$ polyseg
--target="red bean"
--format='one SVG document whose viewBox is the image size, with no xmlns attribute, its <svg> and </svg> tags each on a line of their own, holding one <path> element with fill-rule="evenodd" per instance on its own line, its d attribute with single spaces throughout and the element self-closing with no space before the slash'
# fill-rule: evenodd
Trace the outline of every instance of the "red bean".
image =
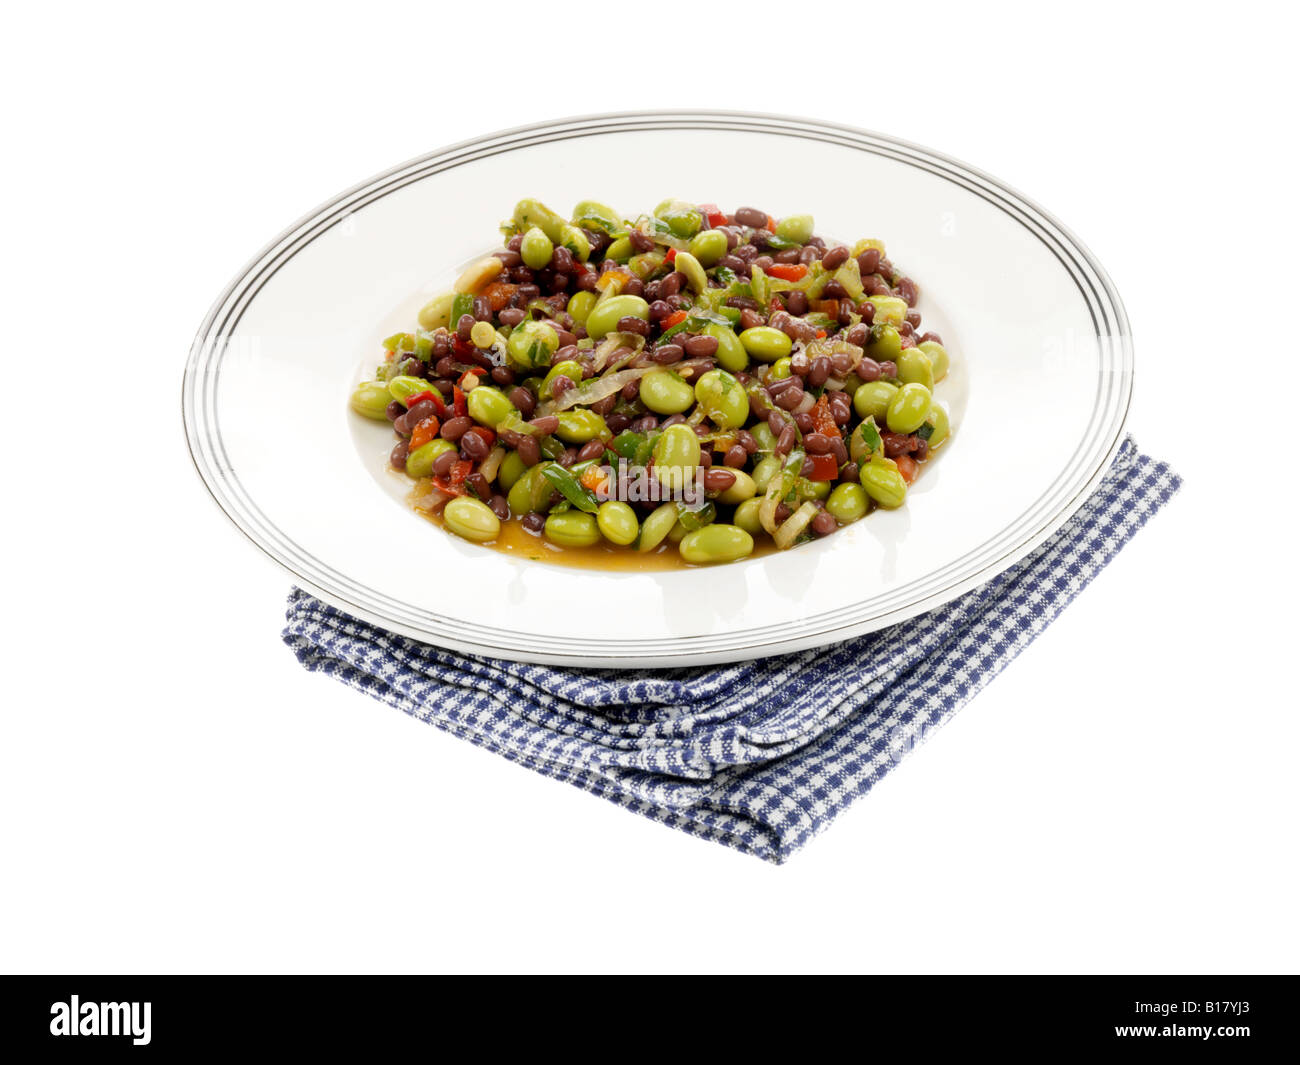
<svg viewBox="0 0 1300 1065">
<path fill-rule="evenodd" d="M 858 261 L 860 273 L 863 277 L 876 273 L 878 269 L 880 260 L 880 253 L 878 249 L 874 248 L 870 248 L 858 255 Z"/>
<path fill-rule="evenodd" d="M 807 384 L 813 388 L 818 388 L 824 385 L 831 375 L 832 359 L 822 354 L 813 360 L 807 376 Z"/>
<path fill-rule="evenodd" d="M 685 343 L 685 352 L 692 357 L 712 357 L 717 353 L 719 345 L 718 339 L 710 335 L 696 335 Z"/>
<path fill-rule="evenodd" d="M 450 419 L 442 425 L 440 433 L 441 437 L 450 441 L 458 441 L 474 424 L 472 419 L 466 416 L 458 416 Z"/>
<path fill-rule="evenodd" d="M 763 211 L 749 207 L 739 207 L 733 216 L 737 224 L 757 229 L 765 229 L 768 224 L 768 215 Z"/>
<path fill-rule="evenodd" d="M 488 504 L 490 508 L 499 519 L 503 521 L 507 520 L 510 516 L 510 512 L 506 497 L 500 494 L 494 494 L 491 498 Z"/>
<path fill-rule="evenodd" d="M 860 379 L 864 382 L 871 382 L 879 379 L 881 375 L 881 365 L 874 360 L 868 357 L 864 357 L 855 368 L 855 372 Z"/>
<path fill-rule="evenodd" d="M 583 445 L 577 454 L 577 461 L 582 462 L 598 458 L 603 455 L 605 448 L 604 440 L 598 438 L 590 441 Z"/>
<path fill-rule="evenodd" d="M 636 316 L 626 316 L 618 320 L 616 328 L 619 332 L 633 333 L 648 338 L 650 331 L 650 326 L 648 322 Z"/>
<path fill-rule="evenodd" d="M 849 258 L 850 252 L 847 247 L 840 245 L 827 251 L 822 257 L 822 264 L 825 269 L 829 271 L 833 271 L 843 264 Z"/>
<path fill-rule="evenodd" d="M 742 468 L 746 463 L 748 459 L 748 453 L 742 445 L 738 443 L 731 446 L 726 452 L 724 458 L 724 465 L 731 468 Z"/>
<path fill-rule="evenodd" d="M 821 455 L 830 453 L 832 449 L 832 442 L 830 437 L 820 433 L 813 433 L 805 436 L 803 441 L 805 449 L 811 455 Z"/>
<path fill-rule="evenodd" d="M 742 330 L 753 328 L 764 324 L 764 319 L 755 311 L 746 308 L 742 310 L 739 324 Z"/>
<path fill-rule="evenodd" d="M 471 332 L 476 320 L 474 316 L 470 314 L 462 314 L 458 320 L 457 327 L 457 334 L 460 340 L 466 343 L 470 341 Z"/>
<path fill-rule="evenodd" d="M 606 420 L 607 427 L 611 433 L 617 434 L 622 432 L 630 426 L 632 420 L 629 415 L 622 413 L 615 413 L 608 416 Z"/>
<path fill-rule="evenodd" d="M 437 457 L 432 464 L 432 471 L 436 476 L 444 477 L 450 472 L 451 468 L 459 458 L 458 453 L 453 450 L 448 450 Z"/>
<path fill-rule="evenodd" d="M 791 378 L 787 379 L 796 382 L 795 386 L 785 389 L 773 400 L 777 406 L 787 411 L 791 411 L 802 402 L 805 394 L 803 387 L 799 384 L 797 378 Z"/>
<path fill-rule="evenodd" d="M 733 486 L 736 481 L 736 475 L 732 470 L 722 467 L 712 467 L 705 470 L 703 477 L 704 486 L 706 491 L 719 493 L 724 492 Z"/>
<path fill-rule="evenodd" d="M 899 295 L 905 300 L 909 307 L 914 307 L 919 299 L 919 290 L 917 284 L 910 278 L 904 277 L 899 280 L 897 286 Z"/>
<path fill-rule="evenodd" d="M 836 519 L 828 511 L 820 510 L 810 523 L 810 527 L 814 535 L 821 537 L 835 531 L 838 526 Z"/>
<path fill-rule="evenodd" d="M 680 361 L 683 357 L 684 349 L 676 343 L 660 344 L 650 352 L 650 359 L 657 364 L 666 365 Z M 637 384 L 639 390 L 639 380 Z"/>
<path fill-rule="evenodd" d="M 460 447 L 468 459 L 478 462 L 486 458 L 493 448 L 484 428 L 476 427 L 469 429 L 462 434 L 459 440 Z"/>
<path fill-rule="evenodd" d="M 748 430 L 741 429 L 737 435 L 737 439 L 740 446 L 745 450 L 746 454 L 751 455 L 757 452 L 758 448 L 758 442 Z"/>
<path fill-rule="evenodd" d="M 537 435 L 544 436 L 555 432 L 559 425 L 559 418 L 555 415 L 547 415 L 530 420 L 528 424 L 535 430 Z M 567 380 L 567 378 L 558 378 L 557 380 Z"/>
<path fill-rule="evenodd" d="M 517 409 L 526 417 L 531 414 L 536 405 L 536 400 L 531 391 L 522 386 L 516 386 L 508 391 L 507 396 Z"/>
<path fill-rule="evenodd" d="M 659 292 L 660 298 L 666 300 L 678 294 L 683 286 L 685 278 L 679 273 L 674 271 L 661 280 Z"/>
<path fill-rule="evenodd" d="M 409 453 L 409 442 L 406 440 L 399 440 L 390 453 L 390 465 L 395 469 L 400 470 L 404 470 L 407 457 Z"/>
<path fill-rule="evenodd" d="M 864 347 L 869 336 L 869 328 L 863 323 L 859 322 L 848 330 L 845 336 L 845 341 L 858 347 Z"/>
<path fill-rule="evenodd" d="M 796 430 L 794 424 L 787 424 L 780 433 L 775 446 L 774 454 L 781 456 L 788 454 L 793 447 L 796 437 Z"/>
<path fill-rule="evenodd" d="M 796 425 L 801 433 L 810 433 L 814 431 L 815 427 L 814 420 L 810 412 L 802 411 L 794 415 Z"/>
<path fill-rule="evenodd" d="M 526 466 L 532 466 L 540 462 L 540 445 L 534 436 L 522 433 L 516 451 Z"/>
<path fill-rule="evenodd" d="M 544 514 L 534 511 L 527 514 L 521 518 L 521 524 L 526 530 L 535 535 L 541 533 L 545 526 L 546 518 Z"/>
</svg>

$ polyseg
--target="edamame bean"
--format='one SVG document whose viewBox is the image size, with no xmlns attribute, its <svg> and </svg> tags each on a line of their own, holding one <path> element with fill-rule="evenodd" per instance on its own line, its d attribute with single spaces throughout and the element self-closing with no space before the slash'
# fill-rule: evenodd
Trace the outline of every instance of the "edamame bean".
<svg viewBox="0 0 1300 1065">
<path fill-rule="evenodd" d="M 526 232 L 535 226 L 541 230 L 552 243 L 562 241 L 563 228 L 567 221 L 536 199 L 527 198 L 519 201 L 516 205 L 513 216 L 514 222 L 520 231 Z"/>
<path fill-rule="evenodd" d="M 760 361 L 771 363 L 782 357 L 789 355 L 792 347 L 792 340 L 788 335 L 780 330 L 767 326 L 755 326 L 741 332 L 739 338 L 749 356 Z"/>
<path fill-rule="evenodd" d="M 718 496 L 719 502 L 731 505 L 740 504 L 754 497 L 757 492 L 757 487 L 753 479 L 746 471 L 735 469 L 730 471 L 736 476 L 733 484 Z"/>
<path fill-rule="evenodd" d="M 928 355 L 917 347 L 902 350 L 896 363 L 899 380 L 905 383 L 919 383 L 932 390 L 934 386 L 935 378 L 932 364 Z"/>
<path fill-rule="evenodd" d="M 563 513 L 550 515 L 546 520 L 544 531 L 547 538 L 558 545 L 566 547 L 585 547 L 593 545 L 599 541 L 601 534 L 595 516 L 580 510 L 570 510 Z"/>
<path fill-rule="evenodd" d="M 392 378 L 388 383 L 388 387 L 391 397 L 406 405 L 411 397 L 428 391 L 433 387 L 430 382 L 424 379 L 406 375 L 399 375 Z"/>
<path fill-rule="evenodd" d="M 605 258 L 616 262 L 625 263 L 631 258 L 635 250 L 630 238 L 625 236 L 615 239 L 605 251 Z"/>
<path fill-rule="evenodd" d="M 867 495 L 879 505 L 887 509 L 893 509 L 901 506 L 906 496 L 907 486 L 894 461 L 884 458 L 874 458 L 862 468 L 860 474 L 861 484 Z"/>
<path fill-rule="evenodd" d="M 885 418 L 891 402 L 899 390 L 897 386 L 889 382 L 880 380 L 862 384 L 855 392 L 853 400 L 854 409 L 860 418 L 874 417 L 879 422 Z"/>
<path fill-rule="evenodd" d="M 541 321 L 530 320 L 522 323 L 513 330 L 507 342 L 507 360 L 515 370 L 522 371 L 549 366 L 550 360 L 559 345 L 559 338 L 554 328 Z"/>
<path fill-rule="evenodd" d="M 731 327 L 710 321 L 703 329 L 703 334 L 718 339 L 718 348 L 715 357 L 720 367 L 734 373 L 743 372 L 749 365 L 749 356 L 743 344 Z"/>
<path fill-rule="evenodd" d="M 469 415 L 476 421 L 495 430 L 505 420 L 518 412 L 512 402 L 496 387 L 485 385 L 480 385 L 468 393 L 466 400 Z"/>
<path fill-rule="evenodd" d="M 538 397 L 545 401 L 554 397 L 554 385 L 557 378 L 566 377 L 576 386 L 583 381 L 583 366 L 575 360 L 563 360 L 551 368 L 544 379 Z"/>
<path fill-rule="evenodd" d="M 676 504 L 671 502 L 663 504 L 650 513 L 642 523 L 637 544 L 639 552 L 648 552 L 659 546 L 677 523 L 677 511 Z"/>
<path fill-rule="evenodd" d="M 777 223 L 776 235 L 784 239 L 805 245 L 814 233 L 814 217 L 810 214 L 786 216 Z"/>
<path fill-rule="evenodd" d="M 574 209 L 572 217 L 573 226 L 585 229 L 601 231 L 611 236 L 624 228 L 618 212 L 613 208 L 597 201 L 586 200 L 579 203 Z"/>
<path fill-rule="evenodd" d="M 602 416 L 588 409 L 570 409 L 558 412 L 559 425 L 555 432 L 557 437 L 569 444 L 580 444 L 588 442 L 606 432 L 606 423 Z"/>
<path fill-rule="evenodd" d="M 504 458 L 498 471 L 497 482 L 504 491 L 509 492 L 518 481 L 527 468 L 525 462 L 516 451 L 509 451 Z"/>
<path fill-rule="evenodd" d="M 891 361 L 897 362 L 898 357 L 902 350 L 901 345 L 901 337 L 896 328 L 891 325 L 878 325 L 873 327 L 865 351 L 871 358 L 878 362 Z"/>
<path fill-rule="evenodd" d="M 761 422 L 750 430 L 758 446 L 759 452 L 770 452 L 774 450 L 777 442 L 775 434 L 766 422 Z"/>
<path fill-rule="evenodd" d="M 697 294 L 705 292 L 708 287 L 708 280 L 704 268 L 698 259 L 692 253 L 683 251 L 678 253 L 674 259 L 675 270 L 683 275 L 687 283 Z"/>
<path fill-rule="evenodd" d="M 593 293 L 581 289 L 570 298 L 566 308 L 567 312 L 577 324 L 585 324 L 591 311 L 596 306 L 597 296 Z"/>
<path fill-rule="evenodd" d="M 590 241 L 584 232 L 578 227 L 571 224 L 562 226 L 560 244 L 571 252 L 576 260 L 583 263 L 587 262 L 590 256 Z"/>
<path fill-rule="evenodd" d="M 931 358 L 934 379 L 936 383 L 942 381 L 947 375 L 950 365 L 950 358 L 945 348 L 936 341 L 924 341 L 917 345 L 919 349 L 924 352 Z"/>
<path fill-rule="evenodd" d="M 610 500 L 601 504 L 597 512 L 596 520 L 600 531 L 606 540 L 621 546 L 629 545 L 635 541 L 639 533 L 639 527 L 635 511 L 625 502 Z"/>
<path fill-rule="evenodd" d="M 758 498 L 752 498 L 736 506 L 733 518 L 734 524 L 748 532 L 753 536 L 759 535 L 763 530 L 759 513 L 763 501 Z"/>
<path fill-rule="evenodd" d="M 686 477 L 700 464 L 701 448 L 698 437 L 692 428 L 682 423 L 665 429 L 654 445 L 654 470 L 661 481 L 671 477 Z"/>
<path fill-rule="evenodd" d="M 589 313 L 585 323 L 588 335 L 594 340 L 599 340 L 616 328 L 619 320 L 625 317 L 635 317 L 645 321 L 649 321 L 649 305 L 642 297 L 631 295 L 617 295 L 598 302 Z"/>
<path fill-rule="evenodd" d="M 509 490 L 507 501 L 512 513 L 521 516 L 533 511 L 543 511 L 554 492 L 554 487 L 541 471 L 548 463 L 540 463 L 527 469 Z"/>
<path fill-rule="evenodd" d="M 886 417 L 888 427 L 892 432 L 908 434 L 915 432 L 926 420 L 932 405 L 931 391 L 922 384 L 913 382 L 903 385 L 890 402 Z"/>
<path fill-rule="evenodd" d="M 708 268 L 716 265 L 719 260 L 727 254 L 728 248 L 726 235 L 720 230 L 705 230 L 695 235 L 690 242 L 689 251 L 703 267 Z"/>
<path fill-rule="evenodd" d="M 694 394 L 700 407 L 717 427 L 724 429 L 742 426 L 749 417 L 748 396 L 737 380 L 725 370 L 715 369 L 704 373 L 695 385 Z"/>
<path fill-rule="evenodd" d="M 830 481 L 814 481 L 803 479 L 798 484 L 798 490 L 797 495 L 800 500 L 825 500 L 830 492 Z"/>
<path fill-rule="evenodd" d="M 448 440 L 436 438 L 409 452 L 406 460 L 405 469 L 407 475 L 415 479 L 431 476 L 433 463 L 444 453 L 457 450 L 456 445 Z"/>
<path fill-rule="evenodd" d="M 772 364 L 772 369 L 769 374 L 769 380 L 778 380 L 787 378 L 792 374 L 790 357 L 782 357 Z"/>
<path fill-rule="evenodd" d="M 949 416 L 945 407 L 938 402 L 933 402 L 925 422 L 933 428 L 928 443 L 931 450 L 940 446 L 948 437 L 950 430 Z"/>
<path fill-rule="evenodd" d="M 676 236 L 683 239 L 690 239 L 699 231 L 702 221 L 699 209 L 693 204 L 683 201 L 670 199 L 661 202 L 654 210 L 655 217 L 665 222 Z"/>
<path fill-rule="evenodd" d="M 782 471 L 782 461 L 775 456 L 769 455 L 757 462 L 752 475 L 752 479 L 756 487 L 757 492 L 766 492 L 771 480 L 775 476 L 780 476 Z"/>
<path fill-rule="evenodd" d="M 714 523 L 687 534 L 680 542 L 679 549 L 682 558 L 689 563 L 700 564 L 731 562 L 747 556 L 754 550 L 754 540 L 750 533 L 737 525 Z"/>
<path fill-rule="evenodd" d="M 357 385 L 350 399 L 350 405 L 353 410 L 365 417 L 380 421 L 387 421 L 386 412 L 388 405 L 394 398 L 386 382 L 377 381 L 365 381 Z"/>
<path fill-rule="evenodd" d="M 639 388 L 640 399 L 650 411 L 663 415 L 669 415 L 683 412 L 690 408 L 695 401 L 695 392 L 691 386 L 670 370 L 656 370 L 642 377 Z"/>
<path fill-rule="evenodd" d="M 453 532 L 465 539 L 476 542 L 486 542 L 495 539 L 500 531 L 500 521 L 488 506 L 479 500 L 468 496 L 460 496 L 447 503 L 443 512 L 443 523 Z"/>
<path fill-rule="evenodd" d="M 453 286 L 456 293 L 477 293 L 490 281 L 500 273 L 503 267 L 502 261 L 494 256 L 490 256 L 473 263 L 462 273 Z"/>
<path fill-rule="evenodd" d="M 448 327 L 451 308 L 455 296 L 455 292 L 449 291 L 436 296 L 423 306 L 419 312 L 418 317 L 419 324 L 423 329 L 431 331 L 441 327 Z"/>
<path fill-rule="evenodd" d="M 842 524 L 847 524 L 855 521 L 866 515 L 869 505 L 868 497 L 862 485 L 848 482 L 837 485 L 828 498 L 825 505 L 826 510 Z"/>
<path fill-rule="evenodd" d="M 534 270 L 541 270 L 550 263 L 554 248 L 553 242 L 541 228 L 534 226 L 524 234 L 519 251 L 525 265 Z"/>
</svg>

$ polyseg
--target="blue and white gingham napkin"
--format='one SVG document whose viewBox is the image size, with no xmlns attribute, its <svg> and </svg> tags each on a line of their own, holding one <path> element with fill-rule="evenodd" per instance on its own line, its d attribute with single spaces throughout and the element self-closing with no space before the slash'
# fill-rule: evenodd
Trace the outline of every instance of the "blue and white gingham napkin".
<svg viewBox="0 0 1300 1065">
<path fill-rule="evenodd" d="M 828 647 L 733 665 L 634 671 L 579 670 L 492 660 L 423 645 L 356 619 L 295 588 L 290 596 L 283 638 L 308 670 L 328 674 L 426 722 L 667 825 L 780 864 L 889 772 L 926 732 L 946 721 L 1039 634 L 1177 490 L 1181 480 L 1167 465 L 1140 454 L 1130 438 L 1092 496 L 1066 525 L 1025 559 L 986 584 L 931 612 L 881 631 Z"/>
</svg>

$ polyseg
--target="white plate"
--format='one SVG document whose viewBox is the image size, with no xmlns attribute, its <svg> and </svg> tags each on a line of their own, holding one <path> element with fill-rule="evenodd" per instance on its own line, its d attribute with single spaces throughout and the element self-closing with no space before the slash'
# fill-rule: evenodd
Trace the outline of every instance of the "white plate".
<svg viewBox="0 0 1300 1065">
<path fill-rule="evenodd" d="M 683 112 L 592 116 L 508 131 L 433 152 L 366 181 L 307 215 L 266 247 L 223 292 L 200 329 L 186 369 L 183 406 L 188 440 L 197 469 L 226 515 L 301 586 L 350 613 L 424 641 L 503 658 L 599 667 L 677 665 L 746 659 L 838 641 L 906 619 L 995 576 L 1056 530 L 1080 506 L 1120 443 L 1133 382 L 1127 316 L 1111 282 L 1087 250 L 1051 216 L 998 181 L 948 157 L 885 136 L 809 120 L 731 113 Z M 522 196 L 536 196 L 562 212 L 587 197 L 639 212 L 670 196 L 727 206 L 756 205 L 777 216 L 811 211 L 823 235 L 884 238 L 892 260 L 921 284 L 924 327 L 940 332 L 954 357 L 953 373 L 937 390 L 952 412 L 953 435 L 897 512 L 878 512 L 826 539 L 738 564 L 670 572 L 603 574 L 517 558 L 461 541 L 428 523 L 405 505 L 403 478 L 385 473 L 392 430 L 351 415 L 346 401 L 355 383 L 376 361 L 382 337 L 410 326 L 422 301 L 450 284 L 461 264 L 491 249 L 496 225 Z"/>
</svg>

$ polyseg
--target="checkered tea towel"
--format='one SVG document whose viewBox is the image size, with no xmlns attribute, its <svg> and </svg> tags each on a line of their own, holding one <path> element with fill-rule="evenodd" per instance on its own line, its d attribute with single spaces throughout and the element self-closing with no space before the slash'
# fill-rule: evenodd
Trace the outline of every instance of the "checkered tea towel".
<svg viewBox="0 0 1300 1065">
<path fill-rule="evenodd" d="M 1070 521 L 1029 556 L 991 581 L 940 608 L 884 630 L 832 646 L 732 665 L 626 671 L 561 668 L 480 658 L 415 642 L 349 616 L 296 589 L 290 595 L 283 638 L 308 670 L 326 673 L 426 722 L 674 828 L 780 863 L 790 857 L 896 765 L 922 734 L 946 721 L 1038 635 L 1178 489 L 1181 479 L 1166 465 L 1140 454 L 1130 438 L 1092 496 Z"/>
</svg>

